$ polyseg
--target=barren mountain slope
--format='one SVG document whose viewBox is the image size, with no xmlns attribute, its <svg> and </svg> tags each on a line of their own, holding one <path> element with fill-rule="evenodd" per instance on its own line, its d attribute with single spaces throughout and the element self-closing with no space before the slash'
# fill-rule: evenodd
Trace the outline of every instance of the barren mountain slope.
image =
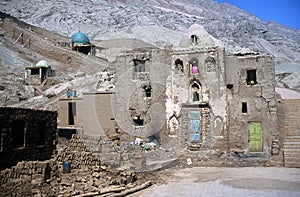
<svg viewBox="0 0 300 197">
<path fill-rule="evenodd" d="M 111 1 L 107 0 L 90 0 L 86 1 L 74 0 L 47 1 L 31 0 L 24 1 L 12 0 L 0 1 L 0 10 L 8 13 L 32 24 L 69 36 L 80 29 L 86 33 L 92 38 L 97 39 L 103 39 L 121 37 L 133 37 L 156 45 L 162 47 L 167 44 L 174 44 L 178 43 L 177 32 L 182 32 L 194 23 L 202 24 L 208 32 L 218 39 L 222 40 L 227 47 L 229 51 L 234 51 L 236 46 L 247 47 L 251 49 L 255 49 L 275 55 L 278 61 L 300 61 L 300 31 L 287 28 L 274 22 L 265 22 L 254 16 L 231 5 L 217 3 L 211 0 L 134 0 L 136 1 L 122 0 Z M 144 29 L 144 33 L 140 34 L 144 26 L 154 26 L 163 27 L 168 29 L 160 29 L 160 34 L 150 28 Z"/>
</svg>

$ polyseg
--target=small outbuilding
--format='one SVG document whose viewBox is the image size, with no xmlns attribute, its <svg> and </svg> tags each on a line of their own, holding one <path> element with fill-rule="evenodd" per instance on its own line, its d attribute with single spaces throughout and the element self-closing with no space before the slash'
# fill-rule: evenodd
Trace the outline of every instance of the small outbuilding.
<svg viewBox="0 0 300 197">
<path fill-rule="evenodd" d="M 25 79 L 29 78 L 33 78 L 39 79 L 41 83 L 46 79 L 49 77 L 55 76 L 55 72 L 56 71 L 52 70 L 51 66 L 47 61 L 43 60 L 41 60 L 34 66 L 25 67 Z"/>
</svg>

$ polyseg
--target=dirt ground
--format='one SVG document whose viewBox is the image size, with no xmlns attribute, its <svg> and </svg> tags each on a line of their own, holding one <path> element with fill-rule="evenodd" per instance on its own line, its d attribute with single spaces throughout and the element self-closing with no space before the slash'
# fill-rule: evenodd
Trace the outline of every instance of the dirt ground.
<svg viewBox="0 0 300 197">
<path fill-rule="evenodd" d="M 172 197 L 176 196 L 180 197 L 185 196 L 193 197 L 206 196 L 216 196 L 214 197 L 229 196 L 233 197 L 238 196 L 247 196 L 252 197 L 256 196 L 277 197 L 281 196 L 298 197 L 300 196 L 300 169 L 292 168 L 277 168 L 271 167 L 265 168 L 261 167 L 227 168 L 203 167 L 193 167 L 195 168 L 177 169 L 169 169 L 170 176 L 166 179 L 166 184 L 154 185 L 145 190 L 130 195 L 130 197 Z"/>
</svg>

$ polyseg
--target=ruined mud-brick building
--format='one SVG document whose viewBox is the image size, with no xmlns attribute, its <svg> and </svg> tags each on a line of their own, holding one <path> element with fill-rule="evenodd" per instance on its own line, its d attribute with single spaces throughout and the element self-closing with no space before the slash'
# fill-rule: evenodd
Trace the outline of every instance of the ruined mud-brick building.
<svg viewBox="0 0 300 197">
<path fill-rule="evenodd" d="M 102 135 L 109 131 L 113 131 L 117 128 L 118 132 L 126 132 L 135 137 L 158 139 L 162 145 L 173 147 L 177 150 L 187 150 L 200 152 L 204 150 L 217 150 L 223 153 L 234 153 L 248 157 L 264 158 L 266 160 L 277 160 L 281 162 L 280 155 L 279 136 L 276 120 L 276 106 L 274 80 L 274 62 L 271 56 L 251 52 L 229 55 L 216 40 L 204 32 L 202 26 L 194 25 L 188 31 L 186 37 L 182 39 L 180 47 L 160 49 L 146 48 L 125 52 L 117 57 L 116 61 L 110 64 L 109 69 L 115 71 L 118 78 L 114 92 L 107 101 L 99 106 L 96 100 L 89 100 L 94 106 L 95 110 L 81 112 L 77 110 L 77 114 L 83 114 L 96 117 L 94 124 L 99 126 L 83 130 L 84 134 L 93 136 Z M 110 113 L 109 121 L 115 121 L 116 127 L 112 124 L 108 127 L 102 127 L 102 117 Z M 73 117 L 71 103 L 76 101 L 69 98 L 69 112 L 60 118 L 68 119 L 68 115 Z M 108 113 L 99 113 L 99 108 L 105 108 Z M 79 119 L 76 125 L 71 121 L 74 127 L 82 125 Z"/>
<path fill-rule="evenodd" d="M 55 152 L 56 148 L 57 118 L 57 112 L 38 110 L 19 108 L 12 108 L 4 107 L 0 109 L 0 170 L 16 165 L 20 161 L 33 161 L 37 160 L 41 161 L 50 159 Z"/>
</svg>

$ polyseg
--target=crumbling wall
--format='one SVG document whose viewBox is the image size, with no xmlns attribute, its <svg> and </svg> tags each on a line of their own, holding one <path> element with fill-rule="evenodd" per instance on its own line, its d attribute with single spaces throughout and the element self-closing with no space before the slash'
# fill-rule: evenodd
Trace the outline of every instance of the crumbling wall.
<svg viewBox="0 0 300 197">
<path fill-rule="evenodd" d="M 225 67 L 224 54 L 224 49 L 212 47 L 207 48 L 179 49 L 174 49 L 171 53 L 172 63 L 171 61 L 172 73 L 168 79 L 166 92 L 167 98 L 166 102 L 168 126 L 172 117 L 175 116 L 179 118 L 181 138 L 183 137 L 182 142 L 186 144 L 190 144 L 189 133 L 189 109 L 197 110 L 201 112 L 201 138 L 198 144 L 198 146 L 202 145 L 207 148 L 208 146 L 212 148 L 218 140 L 218 147 L 226 148 L 226 140 L 227 110 L 225 84 L 225 78 L 224 71 Z M 198 97 L 197 101 L 194 101 L 193 88 L 195 83 L 198 90 Z M 193 73 L 193 64 L 197 65 L 197 72 Z M 177 69 L 179 65 L 181 68 Z M 210 136 L 209 139 L 205 137 Z"/>
<path fill-rule="evenodd" d="M 51 158 L 51 157 L 55 151 L 56 146 L 57 120 L 57 112 L 28 109 L 16 108 L 0 108 L 0 138 L 1 142 L 0 157 L 0 169 L 4 169 L 17 164 L 17 162 L 22 161 L 46 160 Z"/>
<path fill-rule="evenodd" d="M 229 133 L 228 137 L 229 141 L 229 149 L 232 151 L 242 152 L 244 154 L 251 154 L 250 148 L 249 124 L 254 123 L 261 124 L 262 138 L 262 150 L 252 154 L 260 155 L 262 157 L 269 158 L 271 155 L 272 140 L 278 139 L 279 135 L 276 122 L 277 121 L 275 92 L 274 79 L 274 63 L 271 57 L 263 55 L 247 55 L 243 56 L 226 56 L 226 84 L 228 96 L 227 95 L 229 116 Z"/>
<path fill-rule="evenodd" d="M 104 141 L 100 138 L 95 138 L 88 136 L 83 136 L 73 135 L 72 139 L 66 148 L 62 151 L 53 159 L 41 162 L 39 161 L 25 161 L 21 162 L 9 169 L 1 171 L 0 178 L 0 193 L 3 196 L 68 196 L 81 195 L 85 196 L 111 193 L 117 191 L 119 192 L 139 185 L 145 181 L 145 176 L 142 174 L 137 174 L 131 171 L 123 171 L 114 169 L 100 162 L 96 154 L 89 151 L 89 148 L 95 147 Z M 66 168 L 65 166 L 66 162 L 70 162 Z M 99 149 L 90 149 L 94 151 Z M 120 190 L 112 190 L 117 188 Z"/>
<path fill-rule="evenodd" d="M 114 113 L 116 121 L 120 130 L 131 134 L 135 136 L 146 137 L 159 133 L 164 128 L 165 122 L 165 107 L 164 100 L 166 75 L 167 76 L 169 60 L 167 51 L 163 50 L 152 50 L 145 52 L 130 52 L 119 57 L 117 59 L 116 63 L 118 80 L 116 84 Z M 138 124 L 133 123 L 135 119 L 140 119 L 142 123 Z M 150 95 L 147 95 L 146 90 L 147 88 L 151 91 Z M 135 68 L 139 66 L 141 68 Z"/>
<path fill-rule="evenodd" d="M 58 167 L 56 162 L 53 160 L 49 160 L 45 161 L 23 161 L 19 162 L 14 166 L 1 171 L 0 178 L 0 185 L 13 181 L 13 180 L 22 179 L 30 182 L 31 179 L 39 179 L 40 182 L 44 182 L 48 179 L 53 178 L 58 176 L 60 168 Z"/>
</svg>

